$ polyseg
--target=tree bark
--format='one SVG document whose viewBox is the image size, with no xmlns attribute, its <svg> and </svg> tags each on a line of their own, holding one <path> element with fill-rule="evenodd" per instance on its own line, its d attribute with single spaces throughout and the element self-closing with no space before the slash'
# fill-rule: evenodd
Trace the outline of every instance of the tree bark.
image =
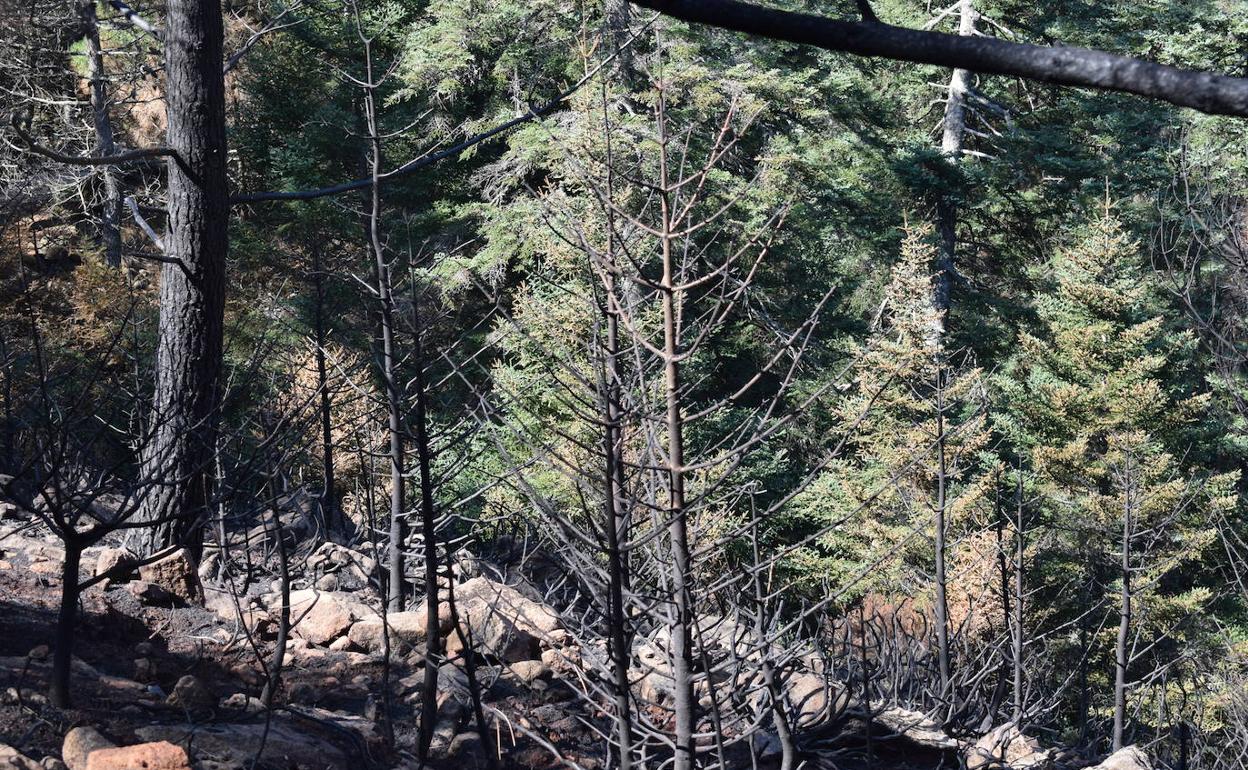
<svg viewBox="0 0 1248 770">
<path fill-rule="evenodd" d="M 688 22 L 701 23 L 754 35 L 863 56 L 966 69 L 978 73 L 1014 76 L 1050 83 L 1132 93 L 1209 113 L 1248 117 L 1248 79 L 1178 68 L 1085 48 L 1023 44 L 982 37 L 965 37 L 930 31 L 913 30 L 876 22 L 849 22 L 811 14 L 783 11 L 732 0 L 631 0 L 636 4 Z"/>
<path fill-rule="evenodd" d="M 49 703 L 56 708 L 67 708 L 71 705 L 70 680 L 77 608 L 79 595 L 79 575 L 82 547 L 74 538 L 65 538 L 64 543 L 65 555 L 62 567 L 62 590 L 55 634 L 52 666 L 49 689 Z"/>
<path fill-rule="evenodd" d="M 941 315 L 942 330 L 948 322 L 948 314 L 951 304 L 952 281 L 956 271 L 956 236 L 958 212 L 957 203 L 942 189 L 937 204 L 937 222 L 940 239 L 940 255 L 935 276 L 935 304 Z M 955 68 L 952 73 L 947 92 L 946 106 L 943 120 L 941 152 L 950 164 L 956 165 L 961 160 L 966 122 L 966 96 L 969 89 L 970 72 L 963 68 Z M 968 37 L 974 35 L 976 15 L 972 0 L 960 0 L 960 12 L 959 35 Z"/>
<path fill-rule="evenodd" d="M 315 245 L 312 252 L 313 262 L 312 266 L 315 292 L 314 303 L 314 350 L 320 411 L 323 485 L 321 500 L 321 511 L 323 524 L 329 533 L 341 533 L 345 531 L 345 521 L 338 504 L 335 486 L 335 472 L 332 429 L 332 415 L 327 362 L 325 352 L 327 340 L 324 316 L 324 273 L 321 260 L 321 246 Z"/>
<path fill-rule="evenodd" d="M 170 0 L 167 6 L 166 57 L 167 143 L 175 155 L 168 163 L 168 232 L 163 244 L 170 261 L 162 266 L 155 392 L 149 439 L 142 454 L 142 480 L 147 486 L 139 518 L 154 525 L 137 531 L 136 546 L 141 554 L 150 554 L 176 542 L 186 545 L 195 559 L 199 556 L 209 494 L 208 474 L 218 425 L 219 379 L 222 357 L 225 266 L 228 243 L 228 211 L 221 10 L 218 0 Z"/>
<path fill-rule="evenodd" d="M 943 365 L 939 365 L 937 371 L 936 405 L 937 485 L 937 498 L 935 508 L 935 578 L 936 600 L 935 604 L 938 662 L 940 681 L 940 696 L 949 714 L 954 710 L 950 664 L 946 563 L 947 501 L 948 474 L 946 452 L 944 383 L 945 373 Z"/>
<path fill-rule="evenodd" d="M 696 721 L 692 680 L 693 668 L 691 561 L 685 505 L 683 454 L 683 422 L 681 414 L 680 352 L 676 278 L 669 197 L 666 137 L 662 124 L 666 117 L 660 112 L 661 147 L 660 152 L 661 181 L 660 185 L 662 276 L 660 283 L 664 336 L 663 360 L 665 373 L 665 392 L 667 428 L 668 528 L 672 561 L 672 610 L 669 616 L 670 652 L 673 676 L 675 729 L 675 770 L 692 770 L 695 758 L 694 729 Z"/>
<path fill-rule="evenodd" d="M 1126 711 L 1128 643 L 1132 614 L 1131 560 L 1131 543 L 1133 535 L 1133 481 L 1128 471 L 1124 498 L 1120 572 L 1120 615 L 1115 650 L 1115 674 L 1112 748 L 1115 752 L 1123 747 Z"/>
</svg>

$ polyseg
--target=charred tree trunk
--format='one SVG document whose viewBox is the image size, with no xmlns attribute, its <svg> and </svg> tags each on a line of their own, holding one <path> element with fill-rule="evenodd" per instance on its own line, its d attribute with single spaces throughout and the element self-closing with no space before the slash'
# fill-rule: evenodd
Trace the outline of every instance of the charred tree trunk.
<svg viewBox="0 0 1248 770">
<path fill-rule="evenodd" d="M 1013 676 L 1013 720 L 1021 731 L 1025 712 L 1024 689 L 1024 630 L 1023 621 L 1025 549 L 1023 491 L 1021 464 L 1018 469 L 1018 478 L 1016 482 L 1016 499 L 1014 553 L 1014 588 L 1013 619 L 1011 632 Z"/>
<path fill-rule="evenodd" d="M 421 497 L 421 525 L 424 561 L 426 617 L 426 648 L 420 729 L 419 754 L 422 760 L 426 758 L 433 736 L 437 710 L 437 686 L 439 670 L 444 656 L 443 645 L 439 626 L 438 587 L 439 559 L 437 537 L 437 519 L 433 491 L 432 457 L 428 428 L 428 410 L 424 368 L 423 326 L 418 289 L 413 276 L 412 300 L 414 367 L 413 387 L 415 392 L 414 428 Z"/>
<path fill-rule="evenodd" d="M 1119 624 L 1115 647 L 1115 675 L 1112 750 L 1117 751 L 1123 747 L 1126 715 L 1127 671 L 1129 660 L 1128 642 L 1132 616 L 1131 547 L 1133 535 L 1134 502 L 1131 472 L 1128 468 L 1126 487 L 1124 491 L 1123 521 L 1121 545 L 1120 578 L 1121 584 L 1120 593 Z"/>
<path fill-rule="evenodd" d="M 168 233 L 163 241 L 169 261 L 162 266 L 155 392 L 149 438 L 142 455 L 142 480 L 146 485 L 140 518 L 153 526 L 137 530 L 136 549 L 148 555 L 176 542 L 186 545 L 195 559 L 199 558 L 209 495 L 209 474 L 218 423 L 218 383 L 222 359 L 225 266 L 228 241 L 228 212 L 221 11 L 218 0 L 169 0 L 165 35 L 168 144 L 177 155 L 168 162 Z"/>
<path fill-rule="evenodd" d="M 315 364 L 317 371 L 317 384 L 319 396 L 322 457 L 323 486 L 321 500 L 321 512 L 324 525 L 330 533 L 343 532 L 346 528 L 338 503 L 335 485 L 335 472 L 331 404 L 325 347 L 327 340 L 324 317 L 325 294 L 324 289 L 324 274 L 321 262 L 321 249 L 319 245 L 313 247 L 313 275 L 315 292 L 314 319 Z"/>
<path fill-rule="evenodd" d="M 49 689 L 49 703 L 56 708 L 66 708 L 71 705 L 70 680 L 77 608 L 79 596 L 79 571 L 83 546 L 74 538 L 64 538 L 65 555 L 62 567 L 62 589 L 55 634 L 52 666 Z"/>
<path fill-rule="evenodd" d="M 364 88 L 365 119 L 370 143 L 370 172 L 373 183 L 370 187 L 368 226 L 369 244 L 374 257 L 375 288 L 379 305 L 381 348 L 380 372 L 385 390 L 388 419 L 389 455 L 391 469 L 390 512 L 389 522 L 387 603 L 389 612 L 402 612 L 404 605 L 405 562 L 404 545 L 407 535 L 404 496 L 404 446 L 394 329 L 394 307 L 391 276 L 380 234 L 381 205 L 379 177 L 382 173 L 383 160 L 377 113 L 371 43 L 367 39 L 364 43 L 366 62 L 366 84 Z"/>
<path fill-rule="evenodd" d="M 950 663 L 948 606 L 947 595 L 946 557 L 948 474 L 946 451 L 946 435 L 944 418 L 945 404 L 945 371 L 943 365 L 937 367 L 936 407 L 937 489 L 934 529 L 935 547 L 935 581 L 936 599 L 935 606 L 938 662 L 940 681 L 940 698 L 951 714 L 954 709 Z"/>
<path fill-rule="evenodd" d="M 685 507 L 683 421 L 681 411 L 680 351 L 677 279 L 669 197 L 665 119 L 660 104 L 660 188 L 662 276 L 659 289 L 662 299 L 664 342 L 662 359 L 664 364 L 667 442 L 668 535 L 670 539 L 672 607 L 669 613 L 670 653 L 672 660 L 675 731 L 675 770 L 692 770 L 695 760 L 694 730 L 696 722 L 693 680 L 691 556 Z"/>
</svg>

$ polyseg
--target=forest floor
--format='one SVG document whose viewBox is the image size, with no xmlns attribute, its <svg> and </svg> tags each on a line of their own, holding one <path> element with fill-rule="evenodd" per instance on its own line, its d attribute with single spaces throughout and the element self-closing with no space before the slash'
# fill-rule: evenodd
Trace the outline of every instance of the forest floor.
<svg viewBox="0 0 1248 770">
<path fill-rule="evenodd" d="M 415 768 L 422 649 L 398 647 L 387 671 L 381 655 L 352 649 L 345 634 L 327 647 L 291 639 L 272 710 L 257 701 L 266 680 L 261 662 L 272 660 L 273 635 L 241 633 L 238 621 L 196 604 L 150 602 L 129 582 L 93 586 L 82 595 L 72 671 L 72 708 L 53 709 L 46 699 L 52 639 L 60 593 L 61 546 L 50 534 L 17 525 L 0 528 L 0 745 L 0 768 L 8 746 L 45 770 L 75 769 L 65 737 L 73 727 L 90 726 L 120 747 L 163 740 L 184 746 L 198 770 L 245 768 Z M 522 668 L 486 657 L 478 671 L 488 706 L 498 714 L 490 740 L 501 745 L 502 767 L 535 770 L 558 767 L 603 768 L 603 741 L 594 729 L 606 729 L 605 717 L 577 693 L 578 672 L 540 670 L 530 681 L 515 674 Z M 804 737 L 821 748 L 807 767 L 907 770 L 957 766 L 956 753 L 921 747 L 875 727 L 871 763 L 866 762 L 863 722 L 844 718 Z M 474 728 L 461 681 L 452 676 L 441 689 L 435 767 L 485 768 L 484 745 Z M 744 751 L 739 766 L 775 767 L 777 759 L 773 746 L 756 765 Z M 85 553 L 82 579 L 90 576 L 100 549 Z M 387 740 L 384 715 L 389 709 L 394 736 Z"/>
</svg>

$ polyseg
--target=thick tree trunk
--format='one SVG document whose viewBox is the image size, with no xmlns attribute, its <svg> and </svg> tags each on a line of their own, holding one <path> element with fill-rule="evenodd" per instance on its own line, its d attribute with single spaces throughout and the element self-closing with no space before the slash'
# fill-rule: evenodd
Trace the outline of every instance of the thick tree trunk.
<svg viewBox="0 0 1248 770">
<path fill-rule="evenodd" d="M 168 0 L 165 38 L 168 144 L 177 156 L 168 162 L 168 232 L 163 243 L 171 262 L 162 266 L 155 392 L 149 439 L 142 454 L 142 480 L 147 486 L 139 519 L 154 523 L 137 536 L 135 545 L 142 554 L 150 554 L 176 542 L 184 543 L 198 559 L 209 494 L 208 477 L 218 424 L 218 384 L 222 355 L 225 264 L 228 244 L 228 213 L 221 12 L 218 0 Z"/>
<path fill-rule="evenodd" d="M 108 109 L 107 76 L 104 66 L 96 8 L 94 0 L 79 0 L 80 14 L 86 34 L 86 60 L 94 127 L 96 138 L 94 155 L 103 157 L 113 155 L 115 150 L 114 136 Z M 103 183 L 104 203 L 101 215 L 101 240 L 104 247 L 106 264 L 118 268 L 121 263 L 121 251 L 120 220 L 122 201 L 122 194 L 117 169 L 109 164 L 96 167 Z"/>
</svg>

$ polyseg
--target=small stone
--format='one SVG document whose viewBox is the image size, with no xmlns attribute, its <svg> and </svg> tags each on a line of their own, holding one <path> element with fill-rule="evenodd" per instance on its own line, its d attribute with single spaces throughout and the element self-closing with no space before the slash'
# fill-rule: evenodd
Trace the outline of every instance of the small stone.
<svg viewBox="0 0 1248 770">
<path fill-rule="evenodd" d="M 157 669 L 154 661 L 150 658 L 135 658 L 134 665 L 135 672 L 134 679 L 139 682 L 144 683 L 149 683 L 153 681 L 157 678 Z"/>
<path fill-rule="evenodd" d="M 31 564 L 28 568 L 33 573 L 44 575 L 59 575 L 62 570 L 62 564 L 52 561 L 39 561 Z"/>
<path fill-rule="evenodd" d="M 551 669 L 547 665 L 540 661 L 535 661 L 528 660 L 524 661 L 518 661 L 507 666 L 511 672 L 517 679 L 526 684 L 531 684 L 539 680 L 547 678 L 551 675 Z"/>
<path fill-rule="evenodd" d="M 63 760 L 70 770 L 85 770 L 89 754 L 98 749 L 113 748 L 116 744 L 104 737 L 94 726 L 80 726 L 72 729 L 65 736 L 62 746 L 61 753 Z"/>
<path fill-rule="evenodd" d="M 210 713 L 216 707 L 217 699 L 202 681 L 191 675 L 185 675 L 178 680 L 172 692 L 165 701 L 169 705 L 182 708 L 192 715 L 204 715 Z"/>
<path fill-rule="evenodd" d="M 47 756 L 40 763 L 44 770 L 68 770 L 67 765 L 61 760 L 55 757 Z"/>
<path fill-rule="evenodd" d="M 183 747 L 162 741 L 117 748 L 103 748 L 92 751 L 88 757 L 85 770 L 189 770 L 189 759 Z"/>
<path fill-rule="evenodd" d="M 479 734 L 475 732 L 465 732 L 455 736 L 451 741 L 447 753 L 447 758 L 454 761 L 457 767 L 463 770 L 476 770 L 487 766 L 485 749 L 484 744 Z"/>
<path fill-rule="evenodd" d="M 49 645 L 42 644 L 35 647 L 30 650 L 27 657 L 33 660 L 46 660 L 50 653 Z"/>
<path fill-rule="evenodd" d="M 129 592 L 143 605 L 171 605 L 177 601 L 176 597 L 162 586 L 148 581 L 141 580 L 129 583 Z"/>
</svg>

